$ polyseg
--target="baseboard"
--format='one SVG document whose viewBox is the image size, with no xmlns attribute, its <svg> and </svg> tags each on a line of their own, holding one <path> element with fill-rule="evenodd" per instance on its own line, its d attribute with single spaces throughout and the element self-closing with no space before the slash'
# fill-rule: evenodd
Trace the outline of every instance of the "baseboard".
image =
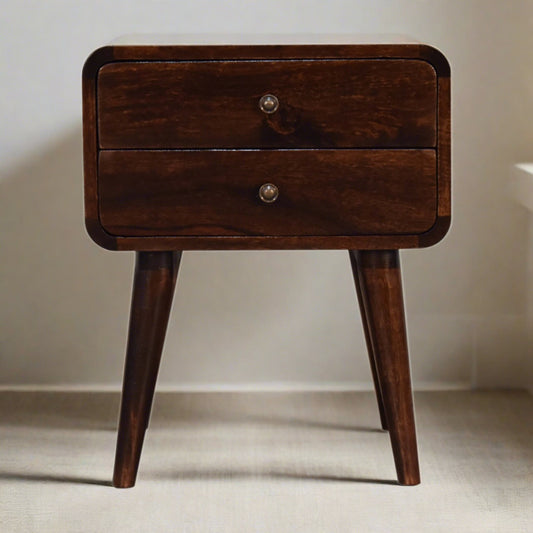
<svg viewBox="0 0 533 533">
<path fill-rule="evenodd" d="M 230 383 L 193 383 L 171 384 L 162 383 L 157 385 L 157 391 L 166 393 L 193 392 L 344 392 L 373 391 L 373 385 L 368 382 L 349 381 L 351 382 L 286 382 Z M 49 392 L 120 392 L 121 388 L 119 384 L 14 384 L 0 384 L 0 391 Z M 438 391 L 471 390 L 470 382 L 427 382 L 415 382 L 414 387 L 415 391 Z"/>
</svg>

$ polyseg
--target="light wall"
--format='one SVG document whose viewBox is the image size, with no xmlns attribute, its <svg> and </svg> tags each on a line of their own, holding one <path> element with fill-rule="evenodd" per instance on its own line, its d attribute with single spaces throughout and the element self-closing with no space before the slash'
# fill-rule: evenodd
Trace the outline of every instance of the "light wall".
<svg viewBox="0 0 533 533">
<path fill-rule="evenodd" d="M 453 128 L 453 226 L 446 240 L 432 249 L 402 252 L 413 373 L 416 387 L 488 386 L 517 387 L 527 385 L 528 329 L 526 286 L 528 247 L 526 214 L 504 192 L 511 164 L 533 159 L 533 2 L 523 1 L 411 1 L 277 1 L 102 1 L 80 2 L 3 0 L 0 22 L 0 105 L 2 122 L 0 146 L 0 383 L 7 385 L 114 386 L 121 380 L 134 255 L 102 251 L 88 239 L 83 227 L 80 70 L 86 56 L 95 48 L 124 33 L 404 33 L 442 49 L 452 65 Z M 237 386 L 340 387 L 369 386 L 370 378 L 347 252 L 189 252 L 184 255 L 160 376 L 160 383 L 170 387 Z"/>
<path fill-rule="evenodd" d="M 533 215 L 530 213 L 529 230 L 529 245 L 530 243 L 528 266 L 528 306 L 527 325 L 529 333 L 528 338 L 528 346 L 526 359 L 528 362 L 526 365 L 526 383 L 530 392 L 533 393 L 533 314 Z"/>
</svg>

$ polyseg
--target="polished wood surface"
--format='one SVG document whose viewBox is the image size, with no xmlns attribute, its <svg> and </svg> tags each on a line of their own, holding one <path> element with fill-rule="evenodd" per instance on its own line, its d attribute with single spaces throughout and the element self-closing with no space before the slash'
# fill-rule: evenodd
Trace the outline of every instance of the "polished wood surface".
<svg viewBox="0 0 533 533">
<path fill-rule="evenodd" d="M 396 39 L 380 42 L 365 38 L 358 42 L 355 35 L 349 43 L 345 36 L 335 42 L 296 42 L 292 40 L 267 43 L 253 42 L 242 44 L 220 42 L 207 45 L 200 43 L 187 43 L 123 44 L 108 45 L 97 49 L 88 57 L 83 68 L 83 79 L 94 80 L 99 69 L 107 63 L 125 61 L 189 61 L 260 60 L 347 59 L 420 59 L 432 64 L 439 77 L 450 77 L 450 67 L 446 57 L 437 49 L 428 45 L 411 41 L 400 42 Z M 278 34 L 277 39 L 282 38 Z"/>
<path fill-rule="evenodd" d="M 414 412 L 411 385 L 406 328 L 405 322 L 399 254 L 397 250 L 384 250 L 380 251 L 350 251 L 356 262 L 368 329 L 370 336 L 375 367 L 384 408 L 386 421 L 390 436 L 399 484 L 414 485 L 420 483 Z"/>
<path fill-rule="evenodd" d="M 105 149 L 262 148 L 435 147 L 436 138 L 436 113 L 437 79 L 435 70 L 429 63 L 419 60 L 386 60 L 238 61 L 183 62 L 128 62 L 106 64 L 99 70 L 97 84 L 99 117 L 98 130 L 100 147 Z M 259 99 L 266 94 L 273 94 L 279 99 L 279 110 L 268 115 L 259 109 Z"/>
<path fill-rule="evenodd" d="M 359 268 L 357 260 L 357 252 L 349 250 L 349 254 L 359 307 L 365 340 L 370 364 L 371 372 L 377 399 L 378 407 L 382 429 L 387 430 L 388 426 L 386 418 L 386 411 L 376 362 L 376 358 L 372 341 L 371 326 L 369 320 L 369 316 L 367 312 L 361 285 Z"/>
<path fill-rule="evenodd" d="M 349 249 L 382 427 L 389 430 L 399 483 L 413 486 L 420 481 L 398 249 L 429 246 L 441 240 L 449 229 L 451 212 L 450 69 L 445 57 L 436 49 L 422 44 L 374 43 L 366 41 L 358 44 L 343 42 L 204 45 L 194 44 L 115 45 L 98 49 L 88 58 L 83 70 L 84 158 L 86 227 L 93 240 L 108 250 L 136 250 L 137 257 L 114 478 L 116 487 L 133 487 L 152 400 L 181 252 L 175 250 L 306 249 Z M 264 204 L 258 196 L 259 187 L 268 182 L 276 184 L 280 195 L 274 203 Z M 271 92 L 280 100 L 277 112 L 267 115 L 258 107 L 260 97 Z"/>
<path fill-rule="evenodd" d="M 444 56 L 430 46 L 415 44 L 340 44 L 323 45 L 301 44 L 197 46 L 193 45 L 113 46 L 101 48 L 89 57 L 83 71 L 84 103 L 84 141 L 86 226 L 90 235 L 100 246 L 113 250 L 292 249 L 378 249 L 413 248 L 432 245 L 442 239 L 450 226 L 450 135 L 449 66 Z M 319 148 L 435 148 L 436 191 L 434 201 L 437 216 L 429 220 L 427 195 L 422 210 L 416 190 L 424 191 L 427 166 L 411 174 L 401 195 L 412 188 L 411 203 L 401 200 L 394 228 L 367 228 L 344 232 L 338 219 L 330 227 L 300 234 L 282 233 L 274 227 L 239 228 L 234 232 L 211 222 L 196 234 L 187 234 L 171 215 L 167 225 L 157 216 L 139 223 L 132 206 L 116 201 L 120 181 L 125 186 L 124 198 L 130 193 L 124 176 L 117 176 L 117 183 L 107 183 L 114 197 L 99 198 L 101 187 L 98 160 L 107 148 L 137 149 L 150 147 L 218 151 L 229 146 L 263 151 L 280 152 L 286 149 Z M 259 97 L 269 92 L 278 92 L 280 109 L 268 116 L 258 108 Z M 396 176 L 390 175 L 377 181 L 374 209 L 380 210 L 383 191 Z M 325 196 L 333 197 L 343 176 L 335 177 Z M 152 181 L 160 171 L 157 160 L 153 158 Z M 152 208 L 166 199 L 154 199 L 151 192 Z M 134 216 L 131 226 L 120 218 Z M 366 201 L 363 194 L 358 200 L 357 209 Z M 417 216 L 423 216 L 413 227 L 410 222 Z M 307 178 L 311 183 L 315 176 L 312 168 Z M 273 181 L 280 173 L 275 171 L 268 181 Z M 238 203 L 239 198 L 231 198 L 228 205 Z M 116 214 L 109 210 L 110 203 L 117 208 Z"/>
<path fill-rule="evenodd" d="M 423 233 L 432 227 L 436 219 L 436 159 L 434 150 L 330 150 L 238 151 L 218 150 L 209 151 L 101 151 L 99 162 L 99 178 L 100 220 L 103 228 L 112 235 L 133 236 L 213 236 L 222 235 L 241 236 L 386 235 Z M 258 192 L 262 184 L 271 181 L 279 188 L 279 197 L 273 204 L 266 204 L 259 199 Z"/>
<path fill-rule="evenodd" d="M 136 262 L 130 318 L 129 333 L 125 367 L 113 482 L 114 487 L 126 488 L 134 485 L 137 473 L 146 427 L 147 429 L 158 371 L 181 254 L 181 252 L 138 252 Z"/>
</svg>

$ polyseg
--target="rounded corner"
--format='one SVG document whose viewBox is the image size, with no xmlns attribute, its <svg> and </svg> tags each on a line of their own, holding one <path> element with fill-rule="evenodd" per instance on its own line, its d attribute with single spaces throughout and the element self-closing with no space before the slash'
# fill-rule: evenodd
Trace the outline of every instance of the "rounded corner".
<svg viewBox="0 0 533 533">
<path fill-rule="evenodd" d="M 432 246 L 438 243 L 445 237 L 449 230 L 451 226 L 451 216 L 439 216 L 433 226 L 429 230 L 424 233 L 419 235 L 419 247 L 424 248 Z"/>
<path fill-rule="evenodd" d="M 450 77 L 451 73 L 451 68 L 449 63 L 446 57 L 441 51 L 434 47 L 430 45 L 423 44 L 419 46 L 420 54 L 420 58 L 424 60 L 432 65 L 436 72 L 438 77 Z"/>
<path fill-rule="evenodd" d="M 88 234 L 93 241 L 101 247 L 108 250 L 112 251 L 116 251 L 118 248 L 116 238 L 110 234 L 105 231 L 98 221 L 94 221 L 93 219 L 85 219 L 85 227 Z"/>
<path fill-rule="evenodd" d="M 98 71 L 101 67 L 107 63 L 114 61 L 114 47 L 110 45 L 106 45 L 93 51 L 87 58 L 82 69 L 82 79 L 95 79 Z"/>
</svg>

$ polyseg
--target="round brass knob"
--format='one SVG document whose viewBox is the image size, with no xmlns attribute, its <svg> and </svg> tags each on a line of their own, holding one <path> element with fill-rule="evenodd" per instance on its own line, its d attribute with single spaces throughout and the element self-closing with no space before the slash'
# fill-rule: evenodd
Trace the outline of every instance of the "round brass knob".
<svg viewBox="0 0 533 533">
<path fill-rule="evenodd" d="M 272 203 L 276 201 L 279 195 L 279 191 L 277 186 L 271 183 L 266 183 L 261 186 L 259 190 L 259 196 L 262 201 L 266 203 Z"/>
<path fill-rule="evenodd" d="M 259 106 L 261 110 L 265 113 L 270 114 L 276 112 L 279 106 L 279 101 L 277 97 L 271 94 L 267 94 L 262 96 L 259 102 Z"/>
</svg>

